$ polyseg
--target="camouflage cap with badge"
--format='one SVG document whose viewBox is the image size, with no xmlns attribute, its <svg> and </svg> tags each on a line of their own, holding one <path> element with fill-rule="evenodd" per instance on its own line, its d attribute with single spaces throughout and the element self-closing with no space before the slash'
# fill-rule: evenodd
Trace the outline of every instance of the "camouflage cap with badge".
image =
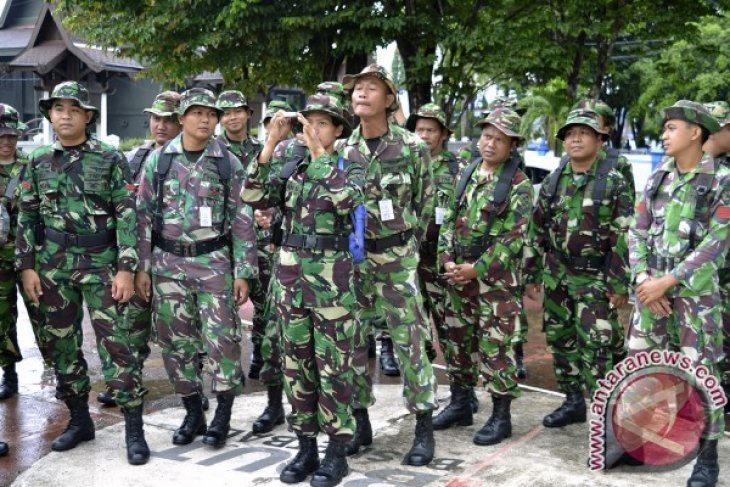
<svg viewBox="0 0 730 487">
<path fill-rule="evenodd" d="M 389 111 L 396 111 L 399 105 L 398 98 L 398 90 L 393 80 L 392 76 L 387 69 L 380 65 L 376 64 L 370 64 L 357 74 L 346 74 L 343 78 L 343 88 L 351 94 L 355 84 L 359 79 L 370 76 L 375 77 L 383 82 L 394 97 L 394 100 L 388 108 Z"/>
<path fill-rule="evenodd" d="M 229 108 L 246 108 L 250 115 L 254 112 L 249 105 L 245 96 L 242 92 L 235 90 L 228 90 L 221 93 L 218 97 L 216 104 L 217 107 L 222 110 Z"/>
<path fill-rule="evenodd" d="M 569 128 L 574 125 L 586 125 L 602 136 L 607 137 L 609 133 L 608 129 L 604 127 L 599 118 L 599 114 L 592 110 L 577 109 L 569 112 L 565 123 L 558 131 L 556 137 L 564 142 L 565 136 Z"/>
<path fill-rule="evenodd" d="M 444 129 L 450 134 L 453 133 L 446 123 L 446 115 L 443 109 L 435 103 L 428 103 L 419 108 L 418 110 L 411 114 L 409 116 L 406 122 L 406 128 L 412 132 L 414 131 L 419 118 L 427 118 L 436 120 L 442 127 Z"/>
<path fill-rule="evenodd" d="M 323 113 L 330 116 L 343 126 L 343 131 L 340 137 L 345 138 L 351 134 L 352 130 L 350 124 L 344 114 L 344 110 L 341 102 L 337 97 L 319 94 L 308 97 L 305 108 L 299 112 L 305 116 L 310 113 Z"/>
<path fill-rule="evenodd" d="M 490 111 L 487 117 L 479 121 L 475 125 L 475 127 L 483 128 L 486 125 L 492 125 L 501 132 L 510 137 L 516 138 L 521 143 L 525 138 L 519 133 L 521 125 L 521 117 L 512 109 L 504 107 L 498 107 L 491 111 Z"/>
<path fill-rule="evenodd" d="M 18 112 L 10 105 L 0 103 L 0 136 L 5 135 L 11 135 L 16 137 L 20 137 L 23 135 L 23 131 L 27 129 L 27 126 L 20 120 Z"/>
<path fill-rule="evenodd" d="M 84 110 L 91 111 L 93 115 L 86 126 L 94 124 L 99 115 L 99 110 L 90 104 L 90 99 L 88 90 L 78 82 L 72 81 L 66 81 L 55 86 L 50 97 L 39 100 L 39 109 L 43 116 L 50 121 L 50 117 L 49 112 L 51 108 L 53 101 L 59 99 L 64 99 L 73 101 Z"/>
<path fill-rule="evenodd" d="M 160 117 L 177 117 L 177 109 L 179 106 L 181 96 L 179 93 L 172 91 L 165 91 L 156 95 L 151 107 L 143 109 L 143 113 L 153 114 Z"/>
<path fill-rule="evenodd" d="M 720 125 L 716 118 L 700 103 L 688 100 L 679 100 L 673 105 L 663 109 L 660 113 L 664 122 L 674 119 L 684 120 L 684 121 L 698 125 L 704 128 L 711 134 L 720 130 Z"/>
<path fill-rule="evenodd" d="M 188 109 L 194 106 L 208 107 L 213 109 L 217 112 L 219 119 L 223 112 L 223 110 L 216 105 L 216 98 L 213 92 L 204 88 L 196 87 L 185 91 L 181 94 L 180 103 L 176 113 L 183 116 Z"/>
<path fill-rule="evenodd" d="M 719 123 L 721 128 L 726 126 L 730 121 L 730 106 L 727 102 L 723 101 L 716 101 L 712 102 L 703 104 L 707 110 Z"/>
</svg>

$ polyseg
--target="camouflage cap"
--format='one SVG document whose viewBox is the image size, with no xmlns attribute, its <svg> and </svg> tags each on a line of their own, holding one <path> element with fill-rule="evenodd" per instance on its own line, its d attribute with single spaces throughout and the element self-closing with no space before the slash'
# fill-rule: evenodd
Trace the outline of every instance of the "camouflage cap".
<svg viewBox="0 0 730 487">
<path fill-rule="evenodd" d="M 372 76 L 377 78 L 384 82 L 390 91 L 394 96 L 394 100 L 387 110 L 396 111 L 399 105 L 398 100 L 398 90 L 391 75 L 386 68 L 377 64 L 370 64 L 357 74 L 346 74 L 343 78 L 343 85 L 344 89 L 350 92 L 352 91 L 356 82 L 363 77 Z"/>
<path fill-rule="evenodd" d="M 522 141 L 524 138 L 519 132 L 521 124 L 521 117 L 512 109 L 504 107 L 497 107 L 489 113 L 487 117 L 477 122 L 474 126 L 483 128 L 483 126 L 488 124 L 493 126 L 506 135 L 510 137 L 514 137 Z"/>
<path fill-rule="evenodd" d="M 181 96 L 179 93 L 172 91 L 164 91 L 156 96 L 151 107 L 143 109 L 143 112 L 153 114 L 160 117 L 172 117 L 177 115 L 176 111 L 179 106 Z"/>
<path fill-rule="evenodd" d="M 307 114 L 317 112 L 326 114 L 338 121 L 343 125 L 343 130 L 341 137 L 346 138 L 351 134 L 352 130 L 350 124 L 345 116 L 342 102 L 335 96 L 316 94 L 308 97 L 306 105 L 304 109 L 299 112 L 306 116 Z"/>
<path fill-rule="evenodd" d="M 332 96 L 335 96 L 344 100 L 346 96 L 343 84 L 335 81 L 328 81 L 319 84 L 316 89 L 316 93 L 321 94 Z"/>
<path fill-rule="evenodd" d="M 415 113 L 410 114 L 406 122 L 406 128 L 411 131 L 414 131 L 419 118 L 428 118 L 436 120 L 449 134 L 452 132 L 446 124 L 446 117 L 445 113 L 441 107 L 433 103 L 422 105 Z"/>
<path fill-rule="evenodd" d="M 558 131 L 556 137 L 561 140 L 564 140 L 566 133 L 570 126 L 577 125 L 585 125 L 593 129 L 597 133 L 606 137 L 609 133 L 608 129 L 602 126 L 599 120 L 599 114 L 592 110 L 577 109 L 569 112 L 565 123 Z"/>
<path fill-rule="evenodd" d="M 515 99 L 502 96 L 497 96 L 493 101 L 489 103 L 486 109 L 482 109 L 481 112 L 482 117 L 485 118 L 489 115 L 489 113 L 497 108 L 508 108 L 516 113 L 521 116 L 526 110 L 519 107 L 519 102 Z"/>
<path fill-rule="evenodd" d="M 687 100 L 680 100 L 670 107 L 665 108 L 660 112 L 664 122 L 673 119 L 680 119 L 700 126 L 706 129 L 710 133 L 714 133 L 720 130 L 720 125 L 716 118 L 700 103 Z"/>
<path fill-rule="evenodd" d="M 242 92 L 235 90 L 228 90 L 221 93 L 218 98 L 216 104 L 217 107 L 222 110 L 228 108 L 236 108 L 243 107 L 247 109 L 249 113 L 253 113 L 253 111 L 248 104 L 246 97 L 244 96 Z"/>
<path fill-rule="evenodd" d="M 716 102 L 705 103 L 704 105 L 708 112 L 717 120 L 721 127 L 725 127 L 730 121 L 730 107 L 727 102 L 723 101 L 714 101 Z"/>
<path fill-rule="evenodd" d="M 184 115 L 187 110 L 193 106 L 198 106 L 212 108 L 218 113 L 219 119 L 223 112 L 223 110 L 216 105 L 216 98 L 213 92 L 204 88 L 197 87 L 184 91 L 181 95 L 180 104 L 177 111 L 178 115 Z"/>
<path fill-rule="evenodd" d="M 577 110 L 594 111 L 603 118 L 604 126 L 611 129 L 615 124 L 615 115 L 613 109 L 605 102 L 599 99 L 586 98 L 577 102 L 571 109 L 571 111 Z"/>
<path fill-rule="evenodd" d="M 99 113 L 98 109 L 90 104 L 90 99 L 88 91 L 83 85 L 75 81 L 66 81 L 55 86 L 50 97 L 39 100 L 39 109 L 43 116 L 50 121 L 49 111 L 54 100 L 59 99 L 65 99 L 74 101 L 83 109 L 94 113 L 87 125 L 93 124 L 98 117 Z"/>
<path fill-rule="evenodd" d="M 285 111 L 290 112 L 294 109 L 286 102 L 282 100 L 273 100 L 268 103 L 262 122 L 265 123 L 274 116 L 277 112 L 281 111 Z"/>
<path fill-rule="evenodd" d="M 18 112 L 10 105 L 0 103 L 0 136 L 5 135 L 12 135 L 18 137 L 22 136 L 23 132 L 27 127 L 20 119 Z"/>
</svg>

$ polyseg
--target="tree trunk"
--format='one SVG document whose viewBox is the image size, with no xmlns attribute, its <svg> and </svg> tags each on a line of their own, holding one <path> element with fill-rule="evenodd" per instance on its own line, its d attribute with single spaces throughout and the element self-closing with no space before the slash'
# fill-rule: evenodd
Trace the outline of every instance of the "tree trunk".
<svg viewBox="0 0 730 487">
<path fill-rule="evenodd" d="M 580 73 L 584 58 L 586 35 L 585 31 L 581 31 L 578 36 L 575 42 L 577 50 L 574 57 L 572 69 L 567 79 L 566 93 L 571 101 L 575 100 L 577 93 L 577 89 L 580 77 Z"/>
</svg>

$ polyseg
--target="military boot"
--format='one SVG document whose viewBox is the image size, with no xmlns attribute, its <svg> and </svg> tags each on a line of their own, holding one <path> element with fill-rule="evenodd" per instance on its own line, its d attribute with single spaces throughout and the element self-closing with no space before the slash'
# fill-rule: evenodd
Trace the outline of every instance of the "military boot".
<svg viewBox="0 0 730 487">
<path fill-rule="evenodd" d="M 4 456 L 8 454 L 9 450 L 9 447 L 7 443 L 5 442 L 0 441 L 0 456 Z"/>
<path fill-rule="evenodd" d="M 60 436 L 53 441 L 52 446 L 52 451 L 64 451 L 69 450 L 77 446 L 80 442 L 93 440 L 95 437 L 95 431 L 94 424 L 90 416 L 88 406 L 88 395 L 74 396 L 64 400 L 70 412 L 70 419 L 66 429 Z"/>
<path fill-rule="evenodd" d="M 261 351 L 261 343 L 253 343 L 253 347 L 249 370 L 248 378 L 252 379 L 259 380 L 260 374 L 263 364 L 263 359 Z"/>
<path fill-rule="evenodd" d="M 367 338 L 368 342 L 368 358 L 375 358 L 376 356 L 376 343 L 375 336 L 372 334 L 368 334 Z"/>
<path fill-rule="evenodd" d="M 719 469 L 717 449 L 718 440 L 702 440 L 700 446 L 695 464 L 691 475 L 687 482 L 687 487 L 714 487 L 719 479 Z"/>
<path fill-rule="evenodd" d="M 350 456 L 358 453 L 361 446 L 367 446 L 371 445 L 373 440 L 371 423 L 370 423 L 368 411 L 366 408 L 355 408 L 353 411 L 353 415 L 356 421 L 356 430 L 352 440 L 346 446 L 346 454 Z"/>
<path fill-rule="evenodd" d="M 571 391 L 566 394 L 566 399 L 560 407 L 550 414 L 544 417 L 543 421 L 543 425 L 548 428 L 561 427 L 575 423 L 582 423 L 586 421 L 586 406 L 582 391 Z"/>
<path fill-rule="evenodd" d="M 310 482 L 311 487 L 332 487 L 338 485 L 345 476 L 349 474 L 349 468 L 346 457 L 346 442 L 337 440 L 332 436 L 330 436 L 329 443 L 326 450 L 324 458 L 320 466 L 314 473 Z"/>
<path fill-rule="evenodd" d="M 114 407 L 118 406 L 113 396 L 113 392 L 110 387 L 107 386 L 104 391 L 100 392 L 97 396 L 97 401 L 105 406 Z"/>
<path fill-rule="evenodd" d="M 469 426 L 473 424 L 473 417 L 471 399 L 471 394 L 474 388 L 462 388 L 454 384 L 450 384 L 451 396 L 450 402 L 447 407 L 436 416 L 433 420 L 433 430 L 440 430 L 446 429 L 454 425 L 465 426 Z"/>
<path fill-rule="evenodd" d="M 3 368 L 3 374 L 2 382 L 0 382 L 0 399 L 6 399 L 18 394 L 18 377 L 15 363 L 13 363 Z"/>
<path fill-rule="evenodd" d="M 267 392 L 268 402 L 266 407 L 262 414 L 254 421 L 252 428 L 253 433 L 258 434 L 265 433 L 273 430 L 276 425 L 284 424 L 284 409 L 282 404 L 283 386 L 279 385 L 272 387 L 268 387 Z"/>
<path fill-rule="evenodd" d="M 406 464 L 414 466 L 424 466 L 430 463 L 433 459 L 435 447 L 435 442 L 433 432 L 432 415 L 432 411 L 426 411 L 417 413 L 417 421 L 415 431 L 415 435 L 412 447 L 407 455 Z"/>
<path fill-rule="evenodd" d="M 319 468 L 320 464 L 316 437 L 307 437 L 297 433 L 299 444 L 299 451 L 292 461 L 285 466 L 280 475 L 280 480 L 285 483 L 298 483 L 304 481 L 309 474 L 314 472 Z"/>
<path fill-rule="evenodd" d="M 149 459 L 150 455 L 150 451 L 144 435 L 143 422 L 142 416 L 143 410 L 143 405 L 130 408 L 123 408 L 125 420 L 125 439 L 127 450 L 128 463 L 132 465 L 144 465 Z"/>
<path fill-rule="evenodd" d="M 173 436 L 172 443 L 176 445 L 184 445 L 189 444 L 194 440 L 195 436 L 205 434 L 207 430 L 205 418 L 202 405 L 201 394 L 195 394 L 183 397 L 182 401 L 186 410 L 186 414 L 182 424 L 175 432 Z"/>
<path fill-rule="evenodd" d="M 516 376 L 520 379 L 525 379 L 527 376 L 527 371 L 526 367 L 524 363 L 524 353 L 523 342 L 518 342 L 514 347 L 515 356 L 516 364 Z"/>
<path fill-rule="evenodd" d="M 492 396 L 493 408 L 491 416 L 483 427 L 474 435 L 473 442 L 478 445 L 491 445 L 499 443 L 504 439 L 510 437 L 512 433 L 512 429 L 510 407 L 512 397 L 508 396 Z"/>
<path fill-rule="evenodd" d="M 473 387 L 470 390 L 470 401 L 471 409 L 473 414 L 477 414 L 479 409 L 479 400 Z"/>
<path fill-rule="evenodd" d="M 400 376 L 400 371 L 396 357 L 395 357 L 392 338 L 386 334 L 381 335 L 381 345 L 380 364 L 383 374 L 390 376 Z"/>
<path fill-rule="evenodd" d="M 208 428 L 207 434 L 203 439 L 204 444 L 215 447 L 221 447 L 225 445 L 230 428 L 230 424 L 231 410 L 236 396 L 232 393 L 218 393 L 217 400 L 218 404 L 216 409 L 214 418 Z"/>
</svg>

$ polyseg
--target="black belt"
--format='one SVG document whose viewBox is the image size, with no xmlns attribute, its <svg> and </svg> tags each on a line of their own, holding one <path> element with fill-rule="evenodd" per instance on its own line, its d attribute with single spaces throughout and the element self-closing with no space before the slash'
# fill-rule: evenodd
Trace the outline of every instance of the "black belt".
<svg viewBox="0 0 730 487">
<path fill-rule="evenodd" d="M 419 253 L 421 257 L 437 257 L 437 245 L 431 241 L 422 243 L 420 248 Z"/>
<path fill-rule="evenodd" d="M 314 235 L 292 234 L 284 234 L 282 240 L 282 245 L 295 248 L 302 248 L 324 250 L 336 250 L 345 251 L 349 249 L 349 237 L 329 235 Z"/>
<path fill-rule="evenodd" d="M 467 259 L 476 258 L 480 257 L 488 247 L 483 241 L 470 245 L 464 245 L 454 244 L 454 250 L 456 255 Z"/>
<path fill-rule="evenodd" d="M 229 246 L 230 242 L 227 236 L 220 236 L 215 238 L 202 241 L 186 243 L 175 240 L 170 240 L 159 238 L 154 238 L 154 245 L 162 250 L 176 255 L 182 257 L 194 257 L 210 253 Z"/>
<path fill-rule="evenodd" d="M 116 231 L 106 231 L 88 235 L 79 235 L 55 230 L 50 228 L 45 228 L 45 238 L 66 248 L 71 247 L 80 247 L 87 248 L 103 246 L 107 246 L 112 244 L 116 244 Z"/>
<path fill-rule="evenodd" d="M 647 264 L 650 269 L 658 270 L 664 272 L 669 272 L 679 265 L 683 260 L 682 258 L 661 257 L 651 254 L 647 257 Z"/>
<path fill-rule="evenodd" d="M 575 256 L 566 254 L 559 252 L 553 252 L 553 255 L 557 256 L 560 262 L 575 271 L 603 271 L 607 261 L 607 257 L 603 256 L 589 257 Z"/>
<path fill-rule="evenodd" d="M 413 230 L 411 229 L 404 232 L 379 239 L 365 239 L 365 249 L 369 252 L 379 253 L 396 246 L 406 245 L 413 235 Z"/>
</svg>

